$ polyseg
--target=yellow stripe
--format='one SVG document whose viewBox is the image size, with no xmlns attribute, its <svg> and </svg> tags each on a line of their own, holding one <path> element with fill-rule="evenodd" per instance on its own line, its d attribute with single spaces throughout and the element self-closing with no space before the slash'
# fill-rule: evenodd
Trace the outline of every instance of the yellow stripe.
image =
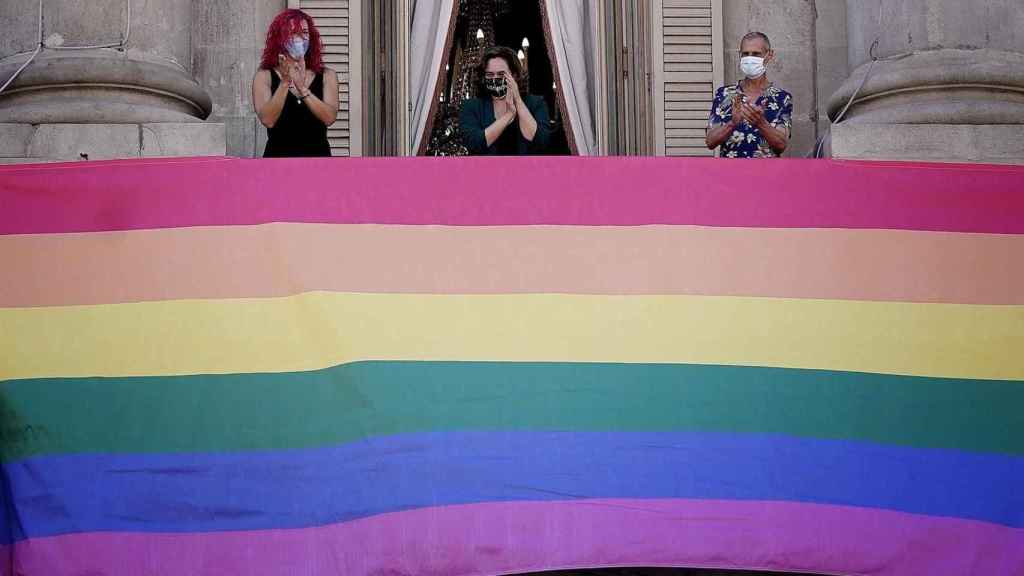
<svg viewBox="0 0 1024 576">
<path fill-rule="evenodd" d="M 169 301 L 114 305 L 0 309 L 0 378 L 151 375 L 300 371 L 363 360 L 452 360 L 694 363 L 809 368 L 965 378 L 1024 379 L 1024 306 L 996 306 L 681 296 L 491 295 L 411 295 L 328 293 L 318 292 L 283 298 L 197 301 Z"/>
</svg>

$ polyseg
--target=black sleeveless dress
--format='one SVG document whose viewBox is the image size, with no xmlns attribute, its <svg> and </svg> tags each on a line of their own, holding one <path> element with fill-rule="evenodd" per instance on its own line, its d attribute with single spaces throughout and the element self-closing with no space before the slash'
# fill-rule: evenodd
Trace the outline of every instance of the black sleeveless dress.
<svg viewBox="0 0 1024 576">
<path fill-rule="evenodd" d="M 289 92 L 281 113 L 274 127 L 267 129 L 268 139 L 264 153 L 264 158 L 277 157 L 330 157 L 331 152 L 327 137 L 327 127 L 309 109 L 305 103 L 300 104 L 295 96 Z M 323 73 L 317 73 L 308 90 L 322 101 L 324 88 Z M 281 81 L 272 69 L 271 73 L 271 94 L 276 91 Z"/>
</svg>

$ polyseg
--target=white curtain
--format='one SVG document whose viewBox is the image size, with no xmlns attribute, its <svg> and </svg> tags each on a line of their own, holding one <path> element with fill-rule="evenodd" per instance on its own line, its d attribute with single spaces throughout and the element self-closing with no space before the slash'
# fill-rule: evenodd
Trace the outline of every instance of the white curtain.
<svg viewBox="0 0 1024 576">
<path fill-rule="evenodd" d="M 444 57 L 445 45 L 450 23 L 454 17 L 454 0 L 414 0 L 412 12 L 413 16 L 411 26 L 409 72 L 409 94 L 412 111 L 410 117 L 410 132 L 413 136 L 412 154 L 418 150 L 422 142 L 438 79 L 440 67 Z"/>
<path fill-rule="evenodd" d="M 597 5 L 593 0 L 546 0 L 545 6 L 555 58 L 569 122 L 579 155 L 596 155 L 598 151 L 596 128 L 596 117 L 597 61 L 594 57 L 597 53 L 598 20 Z"/>
</svg>

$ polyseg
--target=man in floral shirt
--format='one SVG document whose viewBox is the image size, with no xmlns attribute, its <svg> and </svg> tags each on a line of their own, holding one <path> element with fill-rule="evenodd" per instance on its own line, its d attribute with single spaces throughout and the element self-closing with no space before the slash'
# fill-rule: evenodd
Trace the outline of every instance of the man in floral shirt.
<svg viewBox="0 0 1024 576">
<path fill-rule="evenodd" d="M 775 58 L 769 39 L 764 33 L 751 32 L 742 39 L 740 47 L 740 67 L 745 78 L 735 85 L 721 87 L 716 92 L 708 122 L 706 142 L 709 149 L 720 148 L 721 156 L 728 158 L 777 158 L 786 150 L 791 132 L 793 103 L 789 93 L 768 81 L 766 66 Z"/>
</svg>

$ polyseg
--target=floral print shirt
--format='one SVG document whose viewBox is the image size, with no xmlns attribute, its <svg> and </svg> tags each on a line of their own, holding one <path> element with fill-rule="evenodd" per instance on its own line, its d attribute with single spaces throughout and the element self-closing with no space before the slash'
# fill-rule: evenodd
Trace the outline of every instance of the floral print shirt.
<svg viewBox="0 0 1024 576">
<path fill-rule="evenodd" d="M 720 148 L 722 158 L 774 158 L 780 156 L 772 150 L 758 128 L 746 122 L 742 122 Z M 775 128 L 784 129 L 787 134 L 791 134 L 793 105 L 791 94 L 770 84 L 754 104 L 763 108 L 767 122 Z M 708 129 L 729 123 L 732 118 L 733 100 L 738 94 L 745 102 L 749 102 L 740 85 L 736 84 L 719 88 L 716 92 L 708 122 Z"/>
</svg>

